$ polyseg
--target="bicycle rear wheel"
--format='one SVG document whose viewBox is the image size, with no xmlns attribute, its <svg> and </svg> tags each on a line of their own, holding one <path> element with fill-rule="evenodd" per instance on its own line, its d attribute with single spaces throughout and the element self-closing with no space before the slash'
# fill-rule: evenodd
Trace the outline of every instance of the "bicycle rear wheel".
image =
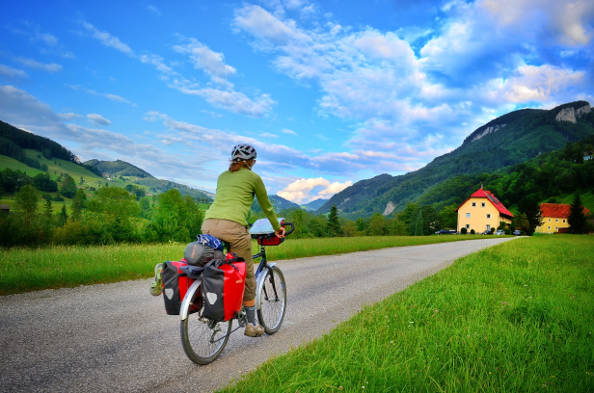
<svg viewBox="0 0 594 393">
<path fill-rule="evenodd" d="M 284 276 L 281 270 L 277 266 L 268 267 L 263 285 L 260 291 L 260 307 L 257 312 L 258 317 L 260 324 L 264 327 L 266 334 L 273 334 L 279 330 L 284 318 L 286 310 L 286 285 Z"/>
<path fill-rule="evenodd" d="M 232 320 L 221 322 L 215 322 L 202 316 L 204 308 L 199 288 L 196 292 L 192 301 L 187 303 L 189 310 L 188 317 L 180 322 L 180 329 L 182 345 L 186 354 L 190 360 L 198 364 L 203 365 L 210 363 L 216 359 L 222 351 L 227 343 L 232 329 Z"/>
</svg>

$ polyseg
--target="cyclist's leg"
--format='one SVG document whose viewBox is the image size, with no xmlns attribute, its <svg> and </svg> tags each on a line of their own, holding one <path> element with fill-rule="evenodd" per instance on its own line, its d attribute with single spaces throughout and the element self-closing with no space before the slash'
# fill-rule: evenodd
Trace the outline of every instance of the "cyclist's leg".
<svg viewBox="0 0 594 393">
<path fill-rule="evenodd" d="M 202 228 L 202 232 L 206 234 L 210 234 L 230 244 L 231 250 L 246 261 L 246 280 L 243 301 L 250 324 L 257 325 L 255 314 L 255 300 L 256 282 L 253 265 L 251 243 L 251 237 L 247 228 L 238 223 L 229 220 L 209 219 L 204 221 Z M 264 334 L 264 329 L 258 326 L 254 330 L 254 326 L 247 326 L 246 333 L 251 336 Z"/>
</svg>

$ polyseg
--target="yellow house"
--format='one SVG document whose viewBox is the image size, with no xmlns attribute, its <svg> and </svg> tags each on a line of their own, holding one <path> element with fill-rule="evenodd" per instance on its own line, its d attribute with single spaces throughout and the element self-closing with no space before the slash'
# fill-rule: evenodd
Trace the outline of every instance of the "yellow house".
<svg viewBox="0 0 594 393">
<path fill-rule="evenodd" d="M 498 228 L 502 222 L 510 226 L 513 215 L 490 191 L 484 190 L 482 186 L 457 208 L 458 213 L 457 230 L 459 234 L 464 227 L 469 234 L 473 230 L 477 233 L 482 233 L 485 231 L 489 231 L 493 228 Z"/>
<path fill-rule="evenodd" d="M 569 218 L 571 207 L 571 205 L 567 204 L 543 203 L 540 205 L 541 217 L 541 225 L 536 227 L 535 232 L 542 233 L 560 233 L 567 232 L 569 227 Z M 589 215 L 589 210 L 584 207 L 584 214 Z"/>
</svg>

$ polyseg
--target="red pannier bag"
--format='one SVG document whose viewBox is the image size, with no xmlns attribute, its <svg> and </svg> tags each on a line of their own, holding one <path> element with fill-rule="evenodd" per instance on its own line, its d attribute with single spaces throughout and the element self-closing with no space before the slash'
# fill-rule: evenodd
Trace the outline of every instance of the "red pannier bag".
<svg viewBox="0 0 594 393">
<path fill-rule="evenodd" d="M 202 276 L 202 293 L 204 305 L 203 316 L 216 321 L 226 321 L 232 319 L 241 309 L 245 286 L 246 266 L 244 259 L 228 254 L 226 260 L 214 260 L 208 263 L 204 268 Z"/>
<path fill-rule="evenodd" d="M 193 279 L 188 278 L 186 274 L 180 269 L 188 265 L 184 258 L 180 261 L 168 261 L 164 263 L 162 274 L 163 290 L 163 296 L 166 313 L 169 315 L 179 315 L 181 304 L 186 293 L 189 288 L 194 281 Z"/>
</svg>

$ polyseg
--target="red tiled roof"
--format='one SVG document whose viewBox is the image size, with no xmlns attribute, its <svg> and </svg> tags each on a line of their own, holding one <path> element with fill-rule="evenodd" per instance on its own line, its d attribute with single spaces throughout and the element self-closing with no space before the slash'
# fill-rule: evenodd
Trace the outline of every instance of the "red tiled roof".
<svg viewBox="0 0 594 393">
<path fill-rule="evenodd" d="M 513 217 L 513 213 L 510 212 L 489 190 L 484 190 L 482 187 L 476 191 L 459 206 L 457 210 L 467 201 L 471 198 L 487 198 L 496 208 L 501 214 L 509 217 Z"/>
<path fill-rule="evenodd" d="M 570 214 L 571 206 L 570 204 L 543 203 L 540 205 L 541 215 L 542 217 L 563 218 L 568 218 Z M 584 214 L 589 216 L 590 211 L 584 207 Z"/>
</svg>

